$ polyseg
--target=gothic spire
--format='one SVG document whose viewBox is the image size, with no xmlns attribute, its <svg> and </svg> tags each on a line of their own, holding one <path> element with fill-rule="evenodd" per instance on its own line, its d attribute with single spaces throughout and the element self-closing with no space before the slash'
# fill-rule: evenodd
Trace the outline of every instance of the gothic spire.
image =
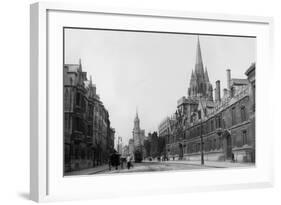
<svg viewBox="0 0 281 205">
<path fill-rule="evenodd" d="M 139 120 L 138 113 L 138 108 L 136 108 L 136 115 L 135 120 Z"/>
<path fill-rule="evenodd" d="M 193 70 L 192 71 L 190 81 L 190 87 L 192 85 L 195 79 L 195 76 Z"/>
<path fill-rule="evenodd" d="M 194 73 L 192 69 L 191 80 L 195 79 L 194 78 Z"/>
<path fill-rule="evenodd" d="M 79 69 L 81 70 L 82 67 L 81 58 L 79 58 Z"/>
<path fill-rule="evenodd" d="M 195 73 L 200 75 L 203 76 L 204 74 L 203 64 L 201 50 L 199 36 L 198 34 L 197 41 L 197 46 L 196 57 L 195 72 Z"/>
<path fill-rule="evenodd" d="M 209 78 L 208 74 L 207 67 L 205 67 L 205 73 L 204 77 L 206 82 L 209 82 Z"/>
</svg>

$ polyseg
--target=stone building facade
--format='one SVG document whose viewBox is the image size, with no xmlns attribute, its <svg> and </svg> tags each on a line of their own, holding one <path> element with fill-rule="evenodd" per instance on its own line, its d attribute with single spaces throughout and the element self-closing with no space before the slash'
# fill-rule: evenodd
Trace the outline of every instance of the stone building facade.
<svg viewBox="0 0 281 205">
<path fill-rule="evenodd" d="M 227 80 L 227 87 L 223 91 L 223 97 L 221 94 L 220 81 L 216 80 L 216 85 L 214 90 L 215 98 L 213 100 L 213 88 L 209 80 L 207 69 L 204 70 L 199 39 L 198 39 L 196 55 L 195 72 L 192 71 L 187 97 L 183 97 L 179 99 L 177 109 L 173 117 L 176 120 L 169 121 L 170 134 L 166 136 L 166 149 L 170 158 L 190 160 L 201 160 L 201 139 L 205 160 L 234 160 L 238 162 L 255 162 L 255 64 L 250 65 L 245 74 L 245 79 L 231 78 L 231 72 L 228 68 L 226 72 Z"/>
<path fill-rule="evenodd" d="M 109 153 L 113 151 L 114 147 L 114 130 L 110 125 L 109 114 L 101 101 L 99 96 L 96 92 L 96 87 L 92 82 L 92 78 L 87 79 L 87 73 L 82 70 L 81 59 L 78 64 L 68 64 L 64 65 L 64 85 L 63 89 L 64 95 L 64 171 L 67 172 L 97 166 L 105 163 L 108 159 Z"/>
</svg>

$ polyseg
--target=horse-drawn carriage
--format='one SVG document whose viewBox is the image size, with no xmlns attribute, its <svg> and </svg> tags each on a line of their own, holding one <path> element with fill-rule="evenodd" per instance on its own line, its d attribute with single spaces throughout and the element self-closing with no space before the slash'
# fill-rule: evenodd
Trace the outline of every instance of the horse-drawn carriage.
<svg viewBox="0 0 281 205">
<path fill-rule="evenodd" d="M 112 166 L 116 168 L 114 169 L 118 169 L 118 167 L 120 164 L 120 157 L 121 155 L 117 152 L 115 152 L 110 155 L 109 164 L 110 170 Z"/>
</svg>

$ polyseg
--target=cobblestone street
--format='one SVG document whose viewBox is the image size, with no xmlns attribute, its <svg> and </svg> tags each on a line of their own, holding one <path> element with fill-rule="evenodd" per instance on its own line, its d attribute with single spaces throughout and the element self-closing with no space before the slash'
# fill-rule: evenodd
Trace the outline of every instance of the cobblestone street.
<svg viewBox="0 0 281 205">
<path fill-rule="evenodd" d="M 205 163 L 202 167 L 200 164 L 200 161 L 194 161 L 177 160 L 173 161 L 161 161 L 163 162 L 155 161 L 150 162 L 146 161 L 141 163 L 133 163 L 133 167 L 129 169 L 126 168 L 126 164 L 124 164 L 123 169 L 119 166 L 117 170 L 113 167 L 110 171 L 108 165 L 104 165 L 97 167 L 78 171 L 70 172 L 65 175 L 67 176 L 82 175 L 105 174 L 127 173 L 142 172 L 166 171 L 188 170 L 203 169 L 226 168 L 250 167 L 254 167 L 254 163 L 239 163 L 225 162 L 205 161 Z"/>
<path fill-rule="evenodd" d="M 134 163 L 132 168 L 128 169 L 125 167 L 122 169 L 119 168 L 118 170 L 107 171 L 103 172 L 99 172 L 99 174 L 103 174 L 106 173 L 110 174 L 119 173 L 124 173 L 143 172 L 163 171 L 171 171 L 182 170 L 201 169 L 205 169 L 209 167 L 202 167 L 197 165 L 193 165 L 180 163 L 175 163 L 155 162 L 143 162 L 141 163 Z"/>
</svg>

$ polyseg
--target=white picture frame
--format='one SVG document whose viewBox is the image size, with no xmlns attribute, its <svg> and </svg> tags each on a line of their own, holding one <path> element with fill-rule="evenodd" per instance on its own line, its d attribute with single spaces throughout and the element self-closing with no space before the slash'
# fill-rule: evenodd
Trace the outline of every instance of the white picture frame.
<svg viewBox="0 0 281 205">
<path fill-rule="evenodd" d="M 269 17 L 248 16 L 178 11 L 143 10 L 112 8 L 98 8 L 93 5 L 64 3 L 45 3 L 32 3 L 30 13 L 30 94 L 30 119 L 31 123 L 30 132 L 30 198 L 38 202 L 45 201 L 83 199 L 90 199 L 120 196 L 129 196 L 146 194 L 177 193 L 192 191 L 217 190 L 239 188 L 268 187 L 273 185 L 273 132 L 270 128 L 270 117 L 264 108 L 271 105 L 266 87 L 262 84 L 270 81 L 270 76 L 266 71 L 273 67 L 271 63 L 273 39 L 273 19 Z M 147 29 L 151 31 L 156 30 L 168 30 L 180 32 L 186 32 L 188 27 L 190 33 L 204 33 L 242 35 L 256 35 L 258 40 L 257 53 L 257 112 L 256 133 L 257 145 L 256 149 L 257 159 L 255 168 L 231 169 L 191 172 L 185 171 L 173 173 L 159 173 L 105 176 L 77 177 L 64 178 L 62 172 L 62 158 L 59 154 L 62 148 L 62 142 L 60 134 L 62 130 L 62 116 L 57 115 L 55 124 L 54 116 L 62 110 L 58 105 L 62 105 L 62 92 L 56 87 L 61 85 L 62 71 L 54 68 L 62 67 L 62 43 L 62 26 L 117 28 L 135 30 Z M 108 186 L 107 183 L 115 183 L 121 186 L 117 189 L 113 186 Z M 146 180 L 155 182 L 147 185 Z M 266 141 L 262 136 L 267 136 Z M 264 122 L 266 118 L 269 122 Z"/>
</svg>

